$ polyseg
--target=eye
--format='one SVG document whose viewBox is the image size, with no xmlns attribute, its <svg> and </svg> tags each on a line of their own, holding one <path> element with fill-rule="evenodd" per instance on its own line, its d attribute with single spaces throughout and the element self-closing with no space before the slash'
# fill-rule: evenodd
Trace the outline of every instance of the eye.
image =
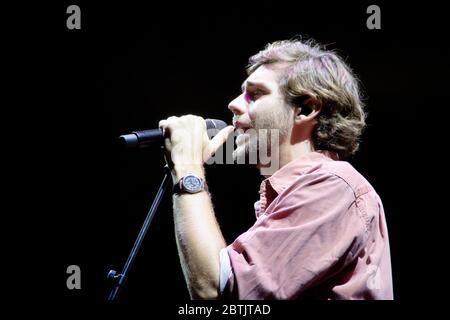
<svg viewBox="0 0 450 320">
<path fill-rule="evenodd" d="M 258 90 L 248 91 L 246 94 L 246 100 L 255 101 L 258 99 L 264 94 L 262 90 L 256 89 Z"/>
</svg>

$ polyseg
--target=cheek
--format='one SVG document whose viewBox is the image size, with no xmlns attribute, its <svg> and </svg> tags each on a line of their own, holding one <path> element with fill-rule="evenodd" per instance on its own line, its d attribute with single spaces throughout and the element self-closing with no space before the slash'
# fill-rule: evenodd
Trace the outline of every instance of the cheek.
<svg viewBox="0 0 450 320">
<path fill-rule="evenodd" d="M 251 103 L 248 108 L 248 113 L 250 120 L 254 121 L 258 118 L 263 118 L 265 117 L 272 112 L 273 108 L 276 107 L 271 101 L 266 99 L 267 100 L 262 101 L 258 101 L 255 103 Z"/>
<path fill-rule="evenodd" d="M 254 121 L 259 116 L 260 116 L 263 111 L 264 107 L 264 106 L 259 103 L 252 103 L 249 105 L 248 112 L 248 113 L 250 120 Z"/>
<path fill-rule="evenodd" d="M 257 112 L 256 108 L 252 108 L 248 110 L 250 111 L 248 112 L 250 120 L 253 121 L 255 120 L 257 116 Z"/>
</svg>

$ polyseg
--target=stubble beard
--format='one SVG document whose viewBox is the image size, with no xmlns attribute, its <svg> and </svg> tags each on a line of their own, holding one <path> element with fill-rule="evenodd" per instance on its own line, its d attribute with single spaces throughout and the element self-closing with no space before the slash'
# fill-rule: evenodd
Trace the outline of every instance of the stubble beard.
<svg viewBox="0 0 450 320">
<path fill-rule="evenodd" d="M 244 159 L 246 164 L 254 164 L 258 167 L 261 162 L 267 163 L 267 159 L 261 159 L 261 155 L 266 155 L 270 158 L 274 154 L 279 154 L 278 152 L 274 152 L 275 148 L 279 148 L 280 144 L 284 142 L 287 139 L 289 131 L 290 112 L 287 111 L 283 112 L 275 112 L 261 116 L 250 122 L 250 129 L 245 132 L 243 137 L 238 138 L 245 141 L 241 142 L 233 152 L 233 160 Z M 273 140 L 273 135 L 278 135 L 278 139 Z M 256 163 L 252 163 L 251 159 L 256 159 Z M 276 145 L 274 145 L 274 141 L 277 141 Z"/>
</svg>

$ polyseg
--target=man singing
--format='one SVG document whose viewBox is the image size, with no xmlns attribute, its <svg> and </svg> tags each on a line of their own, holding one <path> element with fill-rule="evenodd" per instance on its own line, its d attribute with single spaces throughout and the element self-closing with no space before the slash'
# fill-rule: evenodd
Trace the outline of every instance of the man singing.
<svg viewBox="0 0 450 320">
<path fill-rule="evenodd" d="M 166 151 L 174 185 L 173 205 L 176 239 L 182 268 L 192 299 L 215 299 L 219 298 L 254 299 L 393 299 L 390 253 L 386 222 L 381 200 L 371 185 L 344 159 L 357 151 L 360 136 L 365 125 L 365 117 L 358 82 L 352 71 L 338 55 L 311 42 L 293 40 L 272 43 L 251 58 L 247 71 L 249 76 L 244 82 L 241 94 L 229 104 L 228 108 L 233 114 L 233 125 L 222 130 L 211 140 L 207 137 L 205 121 L 196 116 L 169 117 L 158 125 L 164 130 Z M 257 219 L 253 226 L 227 246 L 216 219 L 204 175 L 204 163 L 225 141 L 234 130 L 239 131 L 233 156 L 237 159 L 259 153 L 261 148 L 266 148 L 269 162 L 257 157 L 257 166 L 265 177 L 260 188 L 260 199 L 255 205 Z M 273 173 L 267 174 L 262 171 L 274 163 L 278 164 Z M 277 134 L 277 143 L 266 135 L 260 135 L 262 131 Z"/>
</svg>

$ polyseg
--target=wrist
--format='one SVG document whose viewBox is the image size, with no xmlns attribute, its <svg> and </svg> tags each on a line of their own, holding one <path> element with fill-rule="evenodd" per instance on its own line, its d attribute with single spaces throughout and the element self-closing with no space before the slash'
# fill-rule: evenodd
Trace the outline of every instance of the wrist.
<svg viewBox="0 0 450 320">
<path fill-rule="evenodd" d="M 199 177 L 200 178 L 205 179 L 204 167 L 200 164 L 192 164 L 186 165 L 174 164 L 173 168 L 172 169 L 172 173 L 173 183 L 177 183 L 181 178 L 189 173 L 193 174 Z"/>
</svg>

